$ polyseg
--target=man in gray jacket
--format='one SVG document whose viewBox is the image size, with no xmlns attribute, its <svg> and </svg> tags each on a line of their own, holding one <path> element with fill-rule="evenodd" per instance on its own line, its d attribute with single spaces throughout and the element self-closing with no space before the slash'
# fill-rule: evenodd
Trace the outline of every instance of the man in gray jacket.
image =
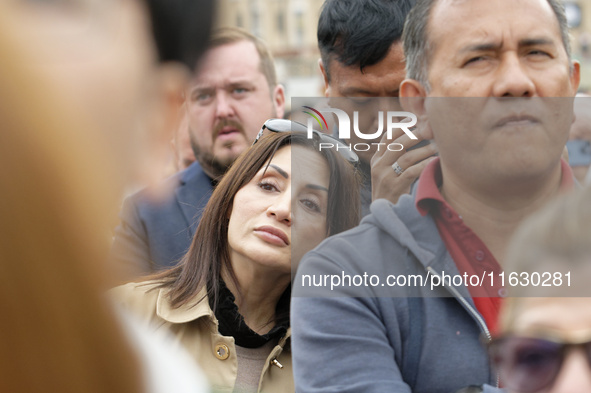
<svg viewBox="0 0 591 393">
<path fill-rule="evenodd" d="M 485 391 L 498 383 L 479 338 L 489 339 L 495 327 L 502 296 L 502 266 L 508 241 L 522 219 L 574 184 L 572 173 L 561 157 L 573 118 L 572 101 L 579 83 L 579 65 L 571 60 L 564 10 L 558 0 L 419 0 L 407 19 L 403 37 L 408 76 L 399 90 L 405 109 L 417 115 L 421 131 L 436 142 L 440 155 L 425 168 L 412 195 L 402 196 L 396 206 L 382 199 L 372 203 L 370 215 L 356 228 L 325 241 L 302 260 L 295 280 L 292 304 L 293 349 L 296 390 L 302 392 L 453 392 L 471 385 L 485 386 Z"/>
</svg>

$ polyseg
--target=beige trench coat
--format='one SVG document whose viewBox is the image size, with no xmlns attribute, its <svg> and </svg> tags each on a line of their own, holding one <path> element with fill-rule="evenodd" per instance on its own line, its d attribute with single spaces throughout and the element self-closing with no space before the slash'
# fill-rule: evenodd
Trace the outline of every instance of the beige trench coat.
<svg viewBox="0 0 591 393">
<path fill-rule="evenodd" d="M 167 329 L 194 358 L 210 381 L 213 392 L 232 393 L 237 375 L 237 359 L 234 338 L 220 335 L 218 331 L 218 322 L 206 299 L 199 301 L 203 296 L 203 292 L 181 307 L 175 309 L 168 303 L 165 289 L 154 289 L 156 285 L 151 281 L 141 283 L 131 283 L 114 288 L 110 292 L 115 300 L 157 329 Z M 293 379 L 291 353 L 285 345 L 290 335 L 290 328 L 287 333 L 272 350 L 263 369 L 259 382 L 259 393 L 283 393 L 295 391 Z"/>
</svg>

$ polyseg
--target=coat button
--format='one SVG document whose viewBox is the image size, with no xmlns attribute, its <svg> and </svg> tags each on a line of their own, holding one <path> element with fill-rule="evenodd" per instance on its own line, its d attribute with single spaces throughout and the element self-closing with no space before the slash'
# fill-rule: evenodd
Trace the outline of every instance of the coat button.
<svg viewBox="0 0 591 393">
<path fill-rule="evenodd" d="M 221 360 L 225 360 L 229 357 L 230 353 L 229 348 L 224 344 L 217 344 L 215 347 L 215 354 L 217 358 Z"/>
</svg>

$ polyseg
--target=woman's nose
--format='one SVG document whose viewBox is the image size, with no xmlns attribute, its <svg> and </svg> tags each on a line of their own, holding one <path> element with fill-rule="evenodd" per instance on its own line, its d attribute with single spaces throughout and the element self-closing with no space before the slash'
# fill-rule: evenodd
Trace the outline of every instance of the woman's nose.
<svg viewBox="0 0 591 393">
<path fill-rule="evenodd" d="M 271 216 L 289 226 L 290 226 L 292 222 L 291 203 L 291 192 L 284 192 L 274 200 L 272 204 L 267 211 L 269 216 Z"/>
</svg>

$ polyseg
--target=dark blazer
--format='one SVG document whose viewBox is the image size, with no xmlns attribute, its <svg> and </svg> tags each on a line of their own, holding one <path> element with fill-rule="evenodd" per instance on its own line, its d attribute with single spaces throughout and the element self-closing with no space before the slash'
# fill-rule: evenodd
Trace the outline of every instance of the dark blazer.
<svg viewBox="0 0 591 393">
<path fill-rule="evenodd" d="M 166 200 L 157 203 L 150 199 L 147 190 L 142 190 L 126 198 L 120 213 L 120 225 L 116 228 L 111 251 L 111 259 L 121 271 L 124 279 L 134 279 L 142 275 L 173 266 L 179 261 L 189 248 L 203 209 L 209 200 L 213 189 L 210 178 L 205 174 L 199 164 L 195 162 L 186 169 L 164 180 L 164 187 L 175 190 Z"/>
</svg>

